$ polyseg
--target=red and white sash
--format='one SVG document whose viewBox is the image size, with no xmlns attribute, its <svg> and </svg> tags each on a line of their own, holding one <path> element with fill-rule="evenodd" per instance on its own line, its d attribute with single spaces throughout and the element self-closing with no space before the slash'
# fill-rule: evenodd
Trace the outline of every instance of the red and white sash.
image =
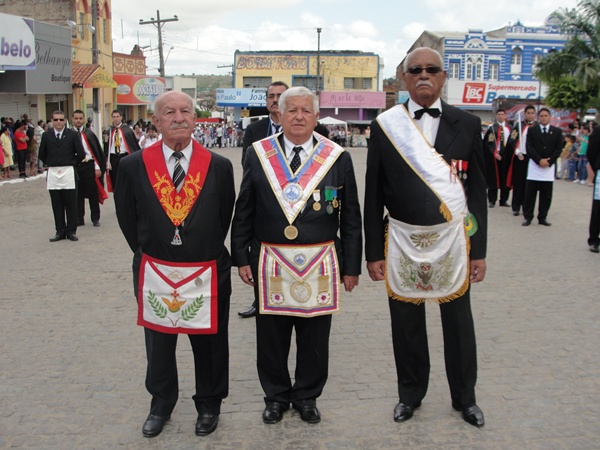
<svg viewBox="0 0 600 450">
<path fill-rule="evenodd" d="M 309 156 L 300 167 L 295 175 L 290 168 L 284 151 L 281 147 L 276 134 L 253 144 L 266 176 L 290 224 L 292 224 L 297 216 L 302 210 L 316 187 L 327 173 L 345 149 L 318 134 L 313 132 L 313 137 L 317 140 L 317 144 L 311 151 L 307 151 Z"/>
</svg>

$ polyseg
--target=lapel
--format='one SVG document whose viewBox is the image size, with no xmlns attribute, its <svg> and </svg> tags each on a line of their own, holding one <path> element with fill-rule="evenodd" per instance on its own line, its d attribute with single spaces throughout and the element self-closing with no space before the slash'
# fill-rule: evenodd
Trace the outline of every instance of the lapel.
<svg viewBox="0 0 600 450">
<path fill-rule="evenodd" d="M 455 113 L 454 109 L 444 102 L 442 100 L 442 113 L 434 147 L 438 153 L 442 154 L 447 161 L 450 161 L 450 150 L 455 139 L 459 131 L 459 120 Z"/>
</svg>

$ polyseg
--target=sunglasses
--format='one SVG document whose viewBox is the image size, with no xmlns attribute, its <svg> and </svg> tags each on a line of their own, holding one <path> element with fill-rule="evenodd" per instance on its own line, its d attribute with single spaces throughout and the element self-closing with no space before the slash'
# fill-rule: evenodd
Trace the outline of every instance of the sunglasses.
<svg viewBox="0 0 600 450">
<path fill-rule="evenodd" d="M 65 118 L 53 118 L 52 121 L 61 121 L 61 122 L 65 121 Z"/>
<path fill-rule="evenodd" d="M 443 71 L 444 70 L 440 67 L 436 66 L 432 66 L 422 67 L 415 66 L 407 68 L 407 72 L 413 75 L 420 75 L 424 69 L 425 73 L 431 74 L 437 74 Z"/>
</svg>

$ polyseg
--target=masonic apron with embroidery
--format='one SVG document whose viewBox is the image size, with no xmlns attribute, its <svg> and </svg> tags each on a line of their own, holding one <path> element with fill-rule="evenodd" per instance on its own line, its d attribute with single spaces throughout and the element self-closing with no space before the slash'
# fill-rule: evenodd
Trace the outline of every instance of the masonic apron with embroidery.
<svg viewBox="0 0 600 450">
<path fill-rule="evenodd" d="M 339 268 L 334 241 L 315 244 L 276 244 L 262 243 L 260 252 L 258 285 L 260 313 L 308 317 L 334 313 L 340 310 Z M 317 144 L 295 174 L 291 170 L 276 135 L 267 138 L 255 143 L 254 147 L 270 185 L 290 225 L 283 232 L 288 239 L 293 240 L 298 236 L 298 230 L 293 224 L 296 218 L 306 205 L 307 201 L 316 193 L 315 189 L 345 149 L 315 133 Z"/>
<path fill-rule="evenodd" d="M 218 295 L 217 268 L 215 260 L 200 262 L 176 262 L 160 260 L 143 253 L 140 267 L 138 295 L 138 325 L 168 334 L 213 334 L 217 332 L 217 305 Z M 175 227 L 175 234 L 171 245 L 184 245 L 178 231 L 200 195 L 211 160 L 211 154 L 195 143 L 189 169 L 182 188 L 177 192 L 167 168 L 162 149 L 162 140 L 143 151 L 143 161 L 153 190 L 165 212 Z"/>
<path fill-rule="evenodd" d="M 390 218 L 386 238 L 386 285 L 389 296 L 397 300 L 419 304 L 429 299 L 439 302 L 447 302 L 464 294 L 469 287 L 469 266 L 468 262 L 469 244 L 467 233 L 469 227 L 473 226 L 474 217 L 468 213 L 465 194 L 462 184 L 456 177 L 456 172 L 426 140 L 403 106 L 398 106 L 380 115 L 377 119 L 388 138 L 405 161 L 441 201 L 440 211 L 447 222 L 431 226 L 412 225 Z"/>
</svg>

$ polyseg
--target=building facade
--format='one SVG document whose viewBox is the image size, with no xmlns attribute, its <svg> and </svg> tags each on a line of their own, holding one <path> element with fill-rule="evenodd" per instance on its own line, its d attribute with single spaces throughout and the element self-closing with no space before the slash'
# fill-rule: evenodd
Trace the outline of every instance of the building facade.
<svg viewBox="0 0 600 450">
<path fill-rule="evenodd" d="M 549 53 L 561 50 L 565 43 L 565 38 L 558 29 L 555 16 L 550 15 L 541 27 L 529 27 L 518 22 L 493 31 L 471 30 L 464 32 L 444 32 L 424 31 L 408 51 L 418 47 L 430 47 L 438 51 L 444 58 L 444 66 L 448 76 L 444 91 L 444 99 L 449 103 L 478 115 L 484 120 L 491 120 L 495 100 L 505 98 L 522 99 L 534 104 L 542 103 L 546 88 L 534 75 L 536 65 Z M 402 62 L 397 68 L 397 78 L 401 80 Z"/>
</svg>

